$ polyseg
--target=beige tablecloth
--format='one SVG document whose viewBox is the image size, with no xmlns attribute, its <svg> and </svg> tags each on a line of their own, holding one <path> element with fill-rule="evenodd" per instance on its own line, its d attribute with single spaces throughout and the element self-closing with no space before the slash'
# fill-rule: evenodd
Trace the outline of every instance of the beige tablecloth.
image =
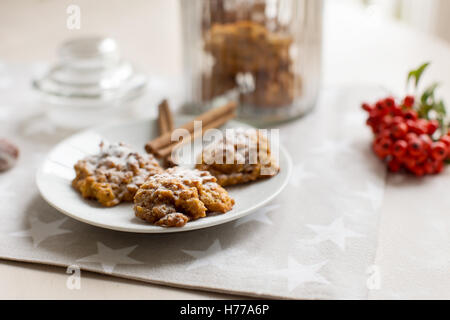
<svg viewBox="0 0 450 320">
<path fill-rule="evenodd" d="M 362 99 L 376 98 L 382 91 L 376 88 L 329 89 L 323 91 L 315 111 L 303 119 L 280 126 L 282 143 L 287 147 L 294 161 L 294 170 L 288 187 L 271 203 L 257 212 L 236 221 L 202 230 L 175 234 L 135 234 L 111 231 L 92 226 L 70 219 L 49 206 L 38 194 L 34 181 L 35 170 L 52 146 L 69 133 L 61 131 L 46 121 L 29 90 L 29 80 L 32 68 L 12 68 L 4 65 L 0 78 L 0 136 L 7 137 L 19 145 L 21 152 L 20 162 L 13 170 L 0 175 L 0 258 L 64 266 L 77 265 L 86 270 L 155 283 L 263 297 L 292 298 L 366 298 L 371 284 L 377 285 L 371 277 L 377 243 L 377 229 L 385 182 L 385 169 L 370 152 L 371 134 L 364 125 L 364 114 L 358 106 Z"/>
</svg>

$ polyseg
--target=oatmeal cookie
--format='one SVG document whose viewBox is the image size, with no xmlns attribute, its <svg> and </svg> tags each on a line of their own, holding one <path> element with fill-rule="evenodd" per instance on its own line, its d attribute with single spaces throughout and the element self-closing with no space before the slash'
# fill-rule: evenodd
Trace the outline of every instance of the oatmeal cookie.
<svg viewBox="0 0 450 320">
<path fill-rule="evenodd" d="M 200 170 L 204 170 L 208 171 L 217 178 L 217 182 L 222 186 L 227 186 L 245 183 L 259 179 L 271 177 L 275 175 L 279 172 L 279 167 L 277 161 L 271 152 L 268 139 L 259 130 L 253 129 L 238 129 L 234 130 L 227 130 L 227 135 L 219 141 L 206 147 L 201 154 L 200 160 L 196 167 Z"/>
<path fill-rule="evenodd" d="M 111 144 L 106 146 L 103 142 L 100 145 L 100 152 L 95 155 L 89 156 L 77 162 L 74 167 L 76 172 L 76 177 L 72 182 L 72 186 L 81 193 L 84 198 L 95 199 L 104 206 L 109 207 L 113 206 L 125 201 L 132 201 L 138 189 L 148 177 L 163 171 L 153 156 L 148 154 L 142 155 L 134 151 L 128 146 L 122 143 Z"/>
<path fill-rule="evenodd" d="M 205 72 L 202 77 L 202 96 L 204 100 L 209 100 L 238 86 L 237 77 L 242 74 L 250 75 L 253 82 L 254 90 L 242 92 L 240 96 L 240 102 L 258 107 L 273 108 L 283 107 L 292 104 L 296 96 L 301 95 L 302 85 L 301 77 L 294 72 L 294 62 L 291 57 L 294 39 L 289 35 L 281 30 L 271 32 L 265 24 L 246 20 L 239 20 L 225 23 L 221 22 L 212 23 L 210 27 L 204 32 L 204 50 L 212 57 L 213 64 L 210 72 Z"/>
<path fill-rule="evenodd" d="M 165 172 L 150 177 L 139 189 L 134 199 L 135 204 L 134 209 L 136 216 L 150 223 L 166 227 L 182 227 L 187 221 L 205 217 L 207 212 L 215 212 L 224 213 L 231 210 L 234 204 L 234 200 L 228 195 L 227 191 L 217 184 L 216 179 L 207 172 L 198 170 L 192 170 L 179 167 L 168 168 Z"/>
</svg>

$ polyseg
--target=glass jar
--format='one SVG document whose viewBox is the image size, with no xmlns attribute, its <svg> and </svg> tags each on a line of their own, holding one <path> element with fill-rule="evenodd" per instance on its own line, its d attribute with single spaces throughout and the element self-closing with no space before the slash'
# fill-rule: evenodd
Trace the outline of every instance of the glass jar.
<svg viewBox="0 0 450 320">
<path fill-rule="evenodd" d="M 239 104 L 238 116 L 242 119 L 265 124 L 288 120 L 302 115 L 313 107 L 317 98 L 320 84 L 322 27 L 322 13 L 323 5 L 321 0 L 181 0 L 183 27 L 186 107 L 189 111 L 198 113 L 230 100 L 236 100 Z"/>
</svg>

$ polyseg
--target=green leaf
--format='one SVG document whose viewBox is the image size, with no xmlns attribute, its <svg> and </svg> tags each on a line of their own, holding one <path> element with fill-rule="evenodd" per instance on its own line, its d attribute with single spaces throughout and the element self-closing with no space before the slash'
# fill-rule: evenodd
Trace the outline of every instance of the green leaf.
<svg viewBox="0 0 450 320">
<path fill-rule="evenodd" d="M 439 114 L 445 116 L 446 114 L 446 109 L 443 100 L 442 100 L 433 105 L 433 110 L 434 110 Z"/>
<path fill-rule="evenodd" d="M 421 100 L 422 104 L 434 104 L 434 98 L 435 90 L 439 87 L 439 83 L 435 83 L 433 84 L 425 90 L 421 97 Z M 432 100 L 430 103 L 430 99 Z"/>
<path fill-rule="evenodd" d="M 432 109 L 432 106 L 426 104 L 422 104 L 418 110 L 418 113 L 420 118 L 429 119 L 429 113 Z"/>
<path fill-rule="evenodd" d="M 440 131 L 441 135 L 448 133 L 448 123 L 445 122 L 447 112 L 444 104 L 443 100 L 437 101 L 435 91 L 439 87 L 439 83 L 434 83 L 426 89 L 420 97 L 420 103 L 416 104 L 415 108 L 418 113 L 420 118 L 428 119 L 432 118 L 438 121 L 440 125 Z M 407 88 L 410 84 L 411 80 L 414 80 L 415 89 L 417 95 L 417 91 L 420 80 L 424 72 L 428 67 L 431 63 L 425 63 L 417 69 L 412 71 L 408 75 L 407 84 Z"/>
<path fill-rule="evenodd" d="M 441 135 L 442 137 L 447 131 L 447 126 L 443 118 L 442 117 L 438 119 Z"/>
<path fill-rule="evenodd" d="M 408 74 L 407 83 L 409 84 L 412 78 L 413 79 L 414 79 L 416 89 L 422 76 L 424 72 L 430 64 L 429 62 L 426 63 L 422 64 L 418 69 L 414 70 L 413 70 Z"/>
</svg>

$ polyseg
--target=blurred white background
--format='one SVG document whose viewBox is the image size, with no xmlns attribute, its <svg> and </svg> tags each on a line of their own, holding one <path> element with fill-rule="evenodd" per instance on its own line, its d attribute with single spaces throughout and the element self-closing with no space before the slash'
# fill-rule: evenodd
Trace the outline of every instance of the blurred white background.
<svg viewBox="0 0 450 320">
<path fill-rule="evenodd" d="M 94 1 L 80 0 L 1 0 L 0 8 L 0 59 L 18 61 L 34 59 L 46 59 L 54 53 L 54 49 L 62 40 L 75 35 L 93 34 L 111 34 L 132 51 L 141 51 L 138 55 L 138 61 L 144 53 L 142 49 L 144 44 L 152 41 L 154 53 L 160 53 L 168 59 L 175 58 L 176 52 L 163 52 L 168 45 L 175 50 L 181 49 L 178 45 L 179 37 L 178 0 L 131 0 L 127 1 L 113 0 L 98 0 Z M 394 20 L 410 26 L 420 32 L 439 37 L 450 42 L 450 0 L 325 0 L 326 6 L 335 8 L 340 7 L 339 14 L 355 8 L 363 15 L 378 20 L 382 23 L 387 23 Z M 80 5 L 82 26 L 80 30 L 66 30 L 66 9 L 71 4 Z M 179 68 L 176 61 L 172 68 Z M 148 39 L 145 34 L 149 35 Z"/>
<path fill-rule="evenodd" d="M 401 21 L 421 31 L 436 35 L 450 42 L 450 1 L 446 0 L 336 0 L 348 5 L 359 5 L 372 14 L 378 16 L 382 16 Z M 326 0 L 330 2 L 335 0 Z"/>
<path fill-rule="evenodd" d="M 442 92 L 450 97 L 450 84 L 442 70 L 450 70 L 450 61 L 447 54 L 450 42 L 450 0 L 325 0 L 324 26 L 323 85 L 351 85 L 358 84 L 381 85 L 399 93 L 404 91 L 405 74 L 411 69 L 426 61 L 432 61 L 434 66 L 427 73 L 425 81 L 439 81 L 443 83 Z M 0 0 L 0 62 L 29 63 L 54 61 L 57 47 L 68 38 L 89 35 L 106 35 L 116 38 L 125 58 L 134 62 L 149 74 L 181 78 L 183 56 L 179 8 L 179 0 L 17 0 Z M 81 29 L 71 30 L 66 28 L 67 9 L 70 4 L 77 4 L 81 10 Z"/>
</svg>

